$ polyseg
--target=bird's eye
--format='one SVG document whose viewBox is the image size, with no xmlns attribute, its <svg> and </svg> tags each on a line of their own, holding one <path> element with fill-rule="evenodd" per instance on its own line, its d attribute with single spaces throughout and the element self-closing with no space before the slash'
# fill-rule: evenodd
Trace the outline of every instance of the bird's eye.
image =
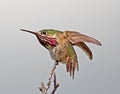
<svg viewBox="0 0 120 94">
<path fill-rule="evenodd" d="M 42 32 L 42 34 L 46 35 L 46 32 Z"/>
</svg>

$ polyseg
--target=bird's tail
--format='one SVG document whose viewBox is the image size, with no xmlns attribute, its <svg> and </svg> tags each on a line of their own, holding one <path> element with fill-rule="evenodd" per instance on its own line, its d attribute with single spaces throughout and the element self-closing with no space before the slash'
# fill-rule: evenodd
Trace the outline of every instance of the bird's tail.
<svg viewBox="0 0 120 94">
<path fill-rule="evenodd" d="M 70 76 L 72 76 L 74 80 L 74 74 L 74 73 L 77 68 L 77 72 L 79 70 L 78 63 L 77 61 L 69 57 L 67 58 L 66 71 L 70 73 Z"/>
</svg>

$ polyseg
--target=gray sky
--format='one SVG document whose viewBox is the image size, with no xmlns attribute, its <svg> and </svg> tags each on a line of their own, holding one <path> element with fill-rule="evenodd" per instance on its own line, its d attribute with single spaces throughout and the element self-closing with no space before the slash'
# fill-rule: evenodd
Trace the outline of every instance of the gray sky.
<svg viewBox="0 0 120 94">
<path fill-rule="evenodd" d="M 0 29 L 1 31 L 0 38 L 0 94 L 41 94 L 38 88 L 41 81 L 47 82 L 49 71 L 53 65 L 53 61 L 50 57 L 48 52 L 45 48 L 41 46 L 35 36 L 27 33 L 22 32 L 18 29 L 22 28 L 31 30 L 36 31 L 47 28 L 51 28 L 61 30 L 74 30 L 93 37 L 101 41 L 103 45 L 102 47 L 98 47 L 92 44 L 88 44 L 92 51 L 93 51 L 94 57 L 91 62 L 86 55 L 79 48 L 75 47 L 78 56 L 80 71 L 75 73 L 75 79 L 73 80 L 70 78 L 68 73 L 66 73 L 65 65 L 61 64 L 58 66 L 56 71 L 57 75 L 57 79 L 60 84 L 60 86 L 55 94 L 120 94 L 120 58 L 119 54 L 120 48 L 120 27 L 119 29 L 120 23 L 120 0 L 0 0 Z"/>
</svg>

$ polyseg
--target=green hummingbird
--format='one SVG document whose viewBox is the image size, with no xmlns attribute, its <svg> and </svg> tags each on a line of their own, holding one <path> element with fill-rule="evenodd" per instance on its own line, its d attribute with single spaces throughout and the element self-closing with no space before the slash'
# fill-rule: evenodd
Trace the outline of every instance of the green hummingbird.
<svg viewBox="0 0 120 94">
<path fill-rule="evenodd" d="M 101 43 L 97 40 L 96 39 L 89 36 L 87 36 L 78 32 L 74 31 L 65 31 L 63 32 L 58 30 L 50 29 L 44 29 L 37 32 L 35 32 L 23 29 L 19 29 L 22 31 L 25 31 L 33 34 L 36 35 L 36 36 L 42 46 L 43 45 L 47 50 L 48 48 L 51 58 L 57 62 L 62 62 L 60 63 L 66 64 L 66 71 L 70 73 L 70 77 L 72 75 L 73 79 L 74 77 L 74 72 L 76 69 L 79 70 L 78 63 L 78 61 L 76 53 L 73 47 L 73 46 L 77 46 L 81 48 L 89 57 L 91 60 L 93 57 L 92 53 L 88 46 L 83 42 L 86 42 L 96 44 L 96 45 L 101 46 Z"/>
</svg>

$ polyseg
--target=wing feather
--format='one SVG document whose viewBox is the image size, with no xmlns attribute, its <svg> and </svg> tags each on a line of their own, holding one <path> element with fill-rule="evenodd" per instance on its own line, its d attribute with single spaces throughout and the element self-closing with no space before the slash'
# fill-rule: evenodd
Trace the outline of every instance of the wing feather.
<svg viewBox="0 0 120 94">
<path fill-rule="evenodd" d="M 92 52 L 88 46 L 84 43 L 83 42 L 79 42 L 74 44 L 76 45 L 74 46 L 77 46 L 81 48 L 89 57 L 89 59 L 92 59 L 93 57 Z"/>
<path fill-rule="evenodd" d="M 80 42 L 86 42 L 95 44 L 99 46 L 103 45 L 97 40 L 96 39 L 89 36 L 87 36 L 78 32 L 70 31 L 66 31 L 62 34 L 66 36 L 67 36 L 68 40 L 73 44 Z"/>
</svg>

